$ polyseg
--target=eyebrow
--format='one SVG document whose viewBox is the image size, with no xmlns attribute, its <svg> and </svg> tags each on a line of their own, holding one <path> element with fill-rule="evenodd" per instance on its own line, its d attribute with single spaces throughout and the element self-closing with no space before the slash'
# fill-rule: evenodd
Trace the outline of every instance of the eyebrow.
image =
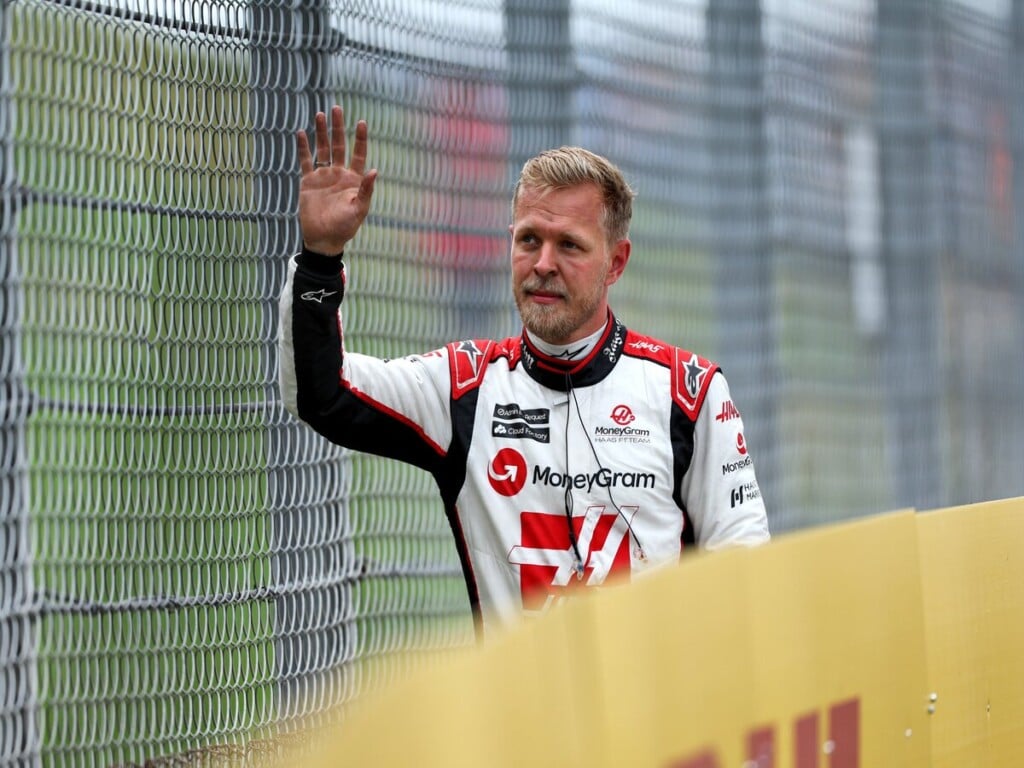
<svg viewBox="0 0 1024 768">
<path fill-rule="evenodd" d="M 560 239 L 568 239 L 580 244 L 589 244 L 589 240 L 585 236 L 575 229 L 556 229 L 556 236 Z M 521 236 L 527 234 L 537 234 L 540 228 L 536 226 L 528 224 L 523 224 L 517 227 L 514 223 L 513 228 L 515 236 Z"/>
</svg>

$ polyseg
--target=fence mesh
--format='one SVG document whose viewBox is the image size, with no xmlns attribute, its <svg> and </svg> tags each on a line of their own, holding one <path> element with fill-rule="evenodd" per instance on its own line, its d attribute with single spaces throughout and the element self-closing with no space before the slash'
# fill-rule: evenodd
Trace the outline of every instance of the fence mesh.
<svg viewBox="0 0 1024 768">
<path fill-rule="evenodd" d="M 338 450 L 287 418 L 276 393 L 276 302 L 287 256 L 297 248 L 295 131 L 335 101 L 371 125 L 371 164 L 381 170 L 372 213 L 349 256 L 348 341 L 354 349 L 384 356 L 426 351 L 454 338 L 517 333 L 507 274 L 508 199 L 520 162 L 543 147 L 577 142 L 614 159 L 638 191 L 633 258 L 611 301 L 626 324 L 721 361 L 744 415 L 773 529 L 779 532 L 899 507 L 930 508 L 1024 493 L 1024 55 L 1024 2 L 904 0 L 539 0 L 225 2 L 26 0 L 2 2 L 0 121 L 3 180 L 0 192 L 0 766 L 125 764 L 265 742 L 401 673 L 390 652 L 408 646 L 434 655 L 473 642 L 462 574 L 430 479 L 414 469 Z"/>
</svg>

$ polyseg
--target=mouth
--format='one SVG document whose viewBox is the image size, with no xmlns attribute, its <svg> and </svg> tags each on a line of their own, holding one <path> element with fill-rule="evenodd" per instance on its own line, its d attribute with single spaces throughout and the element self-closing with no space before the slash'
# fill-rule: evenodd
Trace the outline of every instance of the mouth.
<svg viewBox="0 0 1024 768">
<path fill-rule="evenodd" d="M 536 283 L 532 285 L 527 284 L 523 286 L 523 292 L 526 297 L 533 302 L 539 304 L 553 304 L 564 299 L 564 293 L 553 286 Z"/>
<path fill-rule="evenodd" d="M 563 299 L 562 294 L 546 291 L 539 291 L 527 291 L 527 296 L 534 302 L 540 304 L 553 304 Z"/>
</svg>

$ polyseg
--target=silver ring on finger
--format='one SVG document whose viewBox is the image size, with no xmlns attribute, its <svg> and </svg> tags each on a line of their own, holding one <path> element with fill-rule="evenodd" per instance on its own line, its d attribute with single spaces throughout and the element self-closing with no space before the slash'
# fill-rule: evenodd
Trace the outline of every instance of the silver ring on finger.
<svg viewBox="0 0 1024 768">
<path fill-rule="evenodd" d="M 331 166 L 331 162 L 329 161 L 316 160 L 314 164 L 315 168 L 327 167 Z"/>
</svg>

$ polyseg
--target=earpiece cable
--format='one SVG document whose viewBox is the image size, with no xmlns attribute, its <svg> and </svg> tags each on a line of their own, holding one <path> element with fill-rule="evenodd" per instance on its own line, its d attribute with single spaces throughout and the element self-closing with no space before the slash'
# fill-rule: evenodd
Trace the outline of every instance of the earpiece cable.
<svg viewBox="0 0 1024 768">
<path fill-rule="evenodd" d="M 599 469 L 603 471 L 604 467 L 583 421 L 580 407 L 572 383 L 570 374 L 566 372 L 567 391 L 575 405 L 577 417 Z M 623 512 L 613 496 L 611 485 L 607 488 L 609 500 L 618 515 L 626 525 L 630 536 L 637 546 L 637 557 L 641 560 L 646 560 L 646 553 L 628 518 Z M 570 531 L 570 539 L 580 567 L 580 577 L 582 577 L 582 562 L 571 522 L 572 499 L 569 487 L 566 487 L 566 513 L 569 521 Z M 566 472 L 568 472 L 569 450 L 568 444 L 569 428 L 569 414 L 567 413 L 566 421 L 565 440 Z"/>
</svg>

